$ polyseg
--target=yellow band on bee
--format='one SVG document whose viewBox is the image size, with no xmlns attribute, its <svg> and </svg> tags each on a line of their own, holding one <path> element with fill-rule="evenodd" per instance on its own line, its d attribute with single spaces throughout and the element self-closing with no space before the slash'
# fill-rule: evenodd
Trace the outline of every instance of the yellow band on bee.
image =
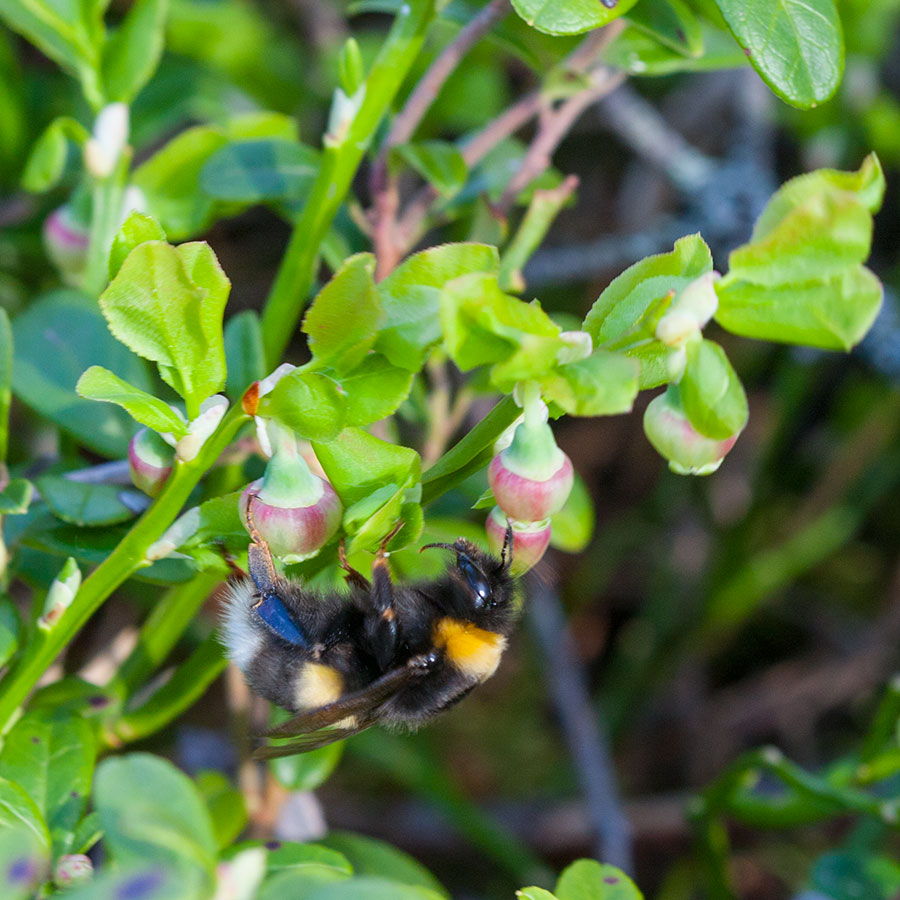
<svg viewBox="0 0 900 900">
<path fill-rule="evenodd" d="M 337 700 L 344 691 L 344 682 L 340 673 L 330 666 L 312 662 L 307 662 L 299 670 L 295 684 L 295 703 L 297 709 L 308 709 L 320 707 Z"/>
<path fill-rule="evenodd" d="M 484 681 L 495 672 L 506 645 L 506 638 L 502 635 L 484 630 L 468 622 L 445 617 L 439 620 L 434 626 L 433 639 L 435 646 L 444 651 L 449 662 L 465 675 L 479 681 Z"/>
</svg>

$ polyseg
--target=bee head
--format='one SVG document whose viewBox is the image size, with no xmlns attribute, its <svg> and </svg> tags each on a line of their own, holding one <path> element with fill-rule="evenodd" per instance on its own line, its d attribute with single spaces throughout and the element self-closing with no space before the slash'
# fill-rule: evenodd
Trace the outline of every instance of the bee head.
<svg viewBox="0 0 900 900">
<path fill-rule="evenodd" d="M 450 582 L 456 588 L 457 600 L 466 613 L 480 619 L 485 627 L 491 627 L 493 619 L 498 615 L 503 620 L 509 609 L 512 596 L 512 580 L 510 573 L 512 538 L 510 529 L 500 560 L 461 537 L 453 543 L 435 543 L 426 545 L 420 549 L 436 548 L 448 550 L 456 555 L 456 564 L 448 570 Z"/>
</svg>

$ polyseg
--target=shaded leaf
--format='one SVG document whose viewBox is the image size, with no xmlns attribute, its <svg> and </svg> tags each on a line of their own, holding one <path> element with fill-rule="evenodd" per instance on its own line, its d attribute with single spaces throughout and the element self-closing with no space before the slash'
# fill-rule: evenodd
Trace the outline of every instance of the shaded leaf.
<svg viewBox="0 0 900 900">
<path fill-rule="evenodd" d="M 47 475 L 38 479 L 37 484 L 42 497 L 55 515 L 63 521 L 82 526 L 95 526 L 110 525 L 126 521 L 135 517 L 135 511 L 119 499 L 123 489 L 117 485 L 95 484 L 73 481 L 61 476 Z"/>
<path fill-rule="evenodd" d="M 576 34 L 602 26 L 624 14 L 636 4 L 637 0 L 621 0 L 611 9 L 597 0 L 513 0 L 513 6 L 518 14 L 530 25 L 540 31 L 555 35 Z"/>
<path fill-rule="evenodd" d="M 164 41 L 164 27 L 169 0 L 136 0 L 129 10 L 117 31 L 109 37 L 103 49 L 102 72 L 107 101 L 131 102 L 152 76 L 156 69 L 162 54 Z"/>
</svg>

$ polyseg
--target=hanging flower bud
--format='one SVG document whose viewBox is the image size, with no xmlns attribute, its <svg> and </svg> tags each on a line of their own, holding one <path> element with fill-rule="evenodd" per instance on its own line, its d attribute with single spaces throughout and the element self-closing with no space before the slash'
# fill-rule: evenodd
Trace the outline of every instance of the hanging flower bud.
<svg viewBox="0 0 900 900">
<path fill-rule="evenodd" d="M 646 436 L 655 449 L 669 462 L 669 469 L 678 474 L 708 475 L 717 470 L 737 439 L 738 433 L 723 440 L 712 439 L 699 433 L 689 421 L 682 407 L 677 386 L 670 385 L 665 393 L 654 398 L 647 407 L 644 417 L 644 428 Z"/>
<path fill-rule="evenodd" d="M 516 429 L 511 444 L 492 459 L 488 471 L 488 480 L 498 505 L 513 520 L 531 522 L 546 519 L 565 504 L 573 484 L 573 469 L 570 459 L 558 448 L 552 431 L 547 423 L 547 408 L 539 398 L 526 405 L 525 417 Z"/>
<path fill-rule="evenodd" d="M 328 481 L 313 474 L 299 451 L 294 434 L 269 421 L 267 430 L 274 452 L 267 465 L 264 477 L 247 486 L 240 499 L 240 512 L 246 525 L 248 508 L 255 526 L 269 545 L 272 553 L 287 562 L 297 562 L 315 555 L 338 529 L 342 515 L 342 506 L 334 490 Z"/>
<path fill-rule="evenodd" d="M 70 556 L 52 583 L 45 599 L 43 612 L 36 624 L 41 631 L 49 631 L 57 624 L 74 599 L 81 585 L 82 575 L 74 558 Z"/>
<path fill-rule="evenodd" d="M 89 224 L 81 220 L 69 204 L 65 204 L 52 212 L 44 221 L 42 235 L 45 250 L 52 263 L 58 269 L 63 280 L 68 284 L 77 284 L 86 263 L 89 241 Z"/>
<path fill-rule="evenodd" d="M 507 524 L 511 522 L 513 530 L 513 541 L 511 574 L 518 576 L 532 568 L 543 556 L 549 544 L 551 535 L 551 524 L 549 519 L 533 522 L 521 522 L 509 519 L 499 507 L 494 507 L 488 517 L 485 525 L 489 548 L 495 555 L 500 556 L 506 536 Z"/>
<path fill-rule="evenodd" d="M 65 854 L 60 857 L 54 870 L 53 881 L 58 888 L 66 888 L 90 879 L 93 873 L 93 866 L 89 857 L 83 854 Z"/>
<path fill-rule="evenodd" d="M 152 497 L 156 497 L 161 491 L 173 468 L 174 460 L 174 451 L 157 433 L 148 428 L 143 428 L 135 434 L 128 447 L 129 468 L 133 484 L 142 491 Z"/>
</svg>

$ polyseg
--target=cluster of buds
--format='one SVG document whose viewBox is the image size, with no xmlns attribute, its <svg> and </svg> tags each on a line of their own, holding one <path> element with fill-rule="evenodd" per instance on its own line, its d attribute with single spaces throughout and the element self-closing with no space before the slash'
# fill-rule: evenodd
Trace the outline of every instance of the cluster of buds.
<svg viewBox="0 0 900 900">
<path fill-rule="evenodd" d="M 538 392 L 529 386 L 524 403 L 524 417 L 515 429 L 511 442 L 494 456 L 488 470 L 488 480 L 497 504 L 488 516 L 486 528 L 489 545 L 498 554 L 503 546 L 508 526 L 513 528 L 513 572 L 520 575 L 535 565 L 546 551 L 551 535 L 550 516 L 563 507 L 571 491 L 574 477 L 571 461 L 557 445 L 548 421 L 548 411 Z"/>
<path fill-rule="evenodd" d="M 720 440 L 703 434 L 691 423 L 682 406 L 678 384 L 684 373 L 687 357 L 687 347 L 690 342 L 702 340 L 702 330 L 716 312 L 719 301 L 713 285 L 719 273 L 709 271 L 686 286 L 657 325 L 656 337 L 672 350 L 667 361 L 671 382 L 664 393 L 653 399 L 647 407 L 644 417 L 644 431 L 651 444 L 669 463 L 670 470 L 678 474 L 706 475 L 716 471 L 737 440 L 738 434 Z"/>
<path fill-rule="evenodd" d="M 333 536 L 340 525 L 343 513 L 341 502 L 329 481 L 313 472 L 293 431 L 275 421 L 256 416 L 257 431 L 261 447 L 269 458 L 263 477 L 244 488 L 239 505 L 242 521 L 253 537 L 251 527 L 265 540 L 273 554 L 287 563 L 295 563 L 314 556 Z M 294 368 L 284 365 L 254 387 L 254 402 L 273 389 L 278 380 Z"/>
</svg>

